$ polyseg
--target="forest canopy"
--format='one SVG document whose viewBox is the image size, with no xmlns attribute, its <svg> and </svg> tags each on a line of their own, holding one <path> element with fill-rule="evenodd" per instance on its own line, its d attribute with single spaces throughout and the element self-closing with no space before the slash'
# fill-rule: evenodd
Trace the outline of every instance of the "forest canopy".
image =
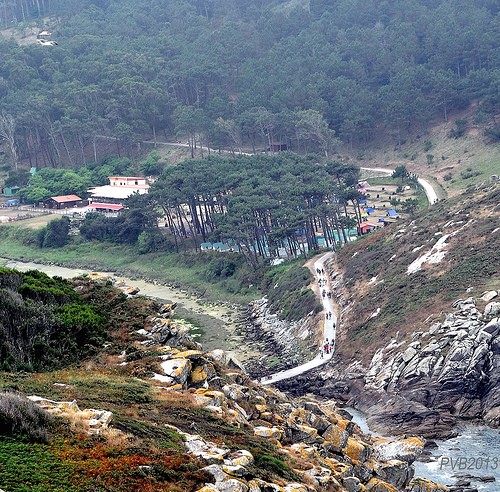
<svg viewBox="0 0 500 492">
<path fill-rule="evenodd" d="M 31 23 L 41 28 L 49 26 L 58 45 L 50 47 L 35 44 L 19 45 L 11 39 L 0 40 L 0 142 L 12 165 L 21 159 L 38 166 L 69 166 L 99 157 L 99 145 L 105 139 L 129 145 L 145 139 L 155 139 L 160 135 L 236 150 L 244 146 L 262 150 L 277 142 L 285 142 L 289 149 L 304 152 L 314 150 L 329 156 L 338 138 L 352 144 L 369 141 L 380 127 L 398 142 L 412 131 L 417 131 L 434 119 L 447 119 L 450 112 L 477 100 L 477 119 L 495 126 L 494 117 L 500 103 L 500 6 L 495 0 L 464 0 L 450 1 L 404 0 L 396 2 L 377 0 L 298 1 L 226 0 L 0 0 L 0 26 L 24 28 Z"/>
</svg>

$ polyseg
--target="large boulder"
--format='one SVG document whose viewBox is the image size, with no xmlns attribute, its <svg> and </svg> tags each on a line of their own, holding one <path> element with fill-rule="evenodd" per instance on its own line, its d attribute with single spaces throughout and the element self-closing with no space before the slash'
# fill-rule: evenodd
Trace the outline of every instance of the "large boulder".
<svg viewBox="0 0 500 492">
<path fill-rule="evenodd" d="M 449 438 L 456 435 L 456 431 L 453 430 L 456 422 L 455 417 L 448 415 L 444 415 L 417 402 L 411 401 L 401 397 L 394 397 L 384 403 L 373 408 L 373 413 L 367 420 L 369 427 L 375 431 L 379 432 L 386 435 L 394 434 L 415 433 L 427 437 L 433 437 L 438 436 L 444 438 Z"/>
</svg>

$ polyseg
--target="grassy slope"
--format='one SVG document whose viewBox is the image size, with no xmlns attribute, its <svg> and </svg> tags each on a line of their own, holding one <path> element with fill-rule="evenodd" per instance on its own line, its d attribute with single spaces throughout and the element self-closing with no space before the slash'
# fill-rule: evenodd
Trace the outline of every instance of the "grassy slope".
<svg viewBox="0 0 500 492">
<path fill-rule="evenodd" d="M 155 314 L 157 309 L 154 303 L 137 299 L 128 299 L 115 290 L 103 287 L 88 290 L 94 301 L 113 314 L 108 341 L 102 352 L 76 366 L 45 373 L 12 373 L 0 372 L 0 390 L 18 392 L 25 395 L 36 395 L 59 401 L 77 401 L 80 408 L 106 409 L 113 412 L 113 428 L 123 432 L 110 431 L 98 436 L 85 434 L 82 422 L 56 421 L 50 429 L 50 442 L 31 443 L 27 437 L 5 435 L 5 428 L 0 428 L 0 484 L 10 492 L 40 492 L 44 491 L 71 492 L 100 491 L 127 492 L 132 490 L 151 491 L 185 492 L 199 490 L 205 483 L 214 480 L 199 469 L 206 464 L 185 452 L 182 435 L 165 427 L 166 423 L 193 434 L 193 426 L 202 437 L 233 449 L 249 449 L 256 458 L 255 474 L 263 479 L 294 478 L 286 457 L 281 454 L 277 446 L 266 439 L 254 436 L 253 429 L 231 425 L 195 403 L 190 391 L 160 391 L 151 377 L 153 372 L 158 372 L 160 362 L 158 348 L 146 349 L 138 342 L 135 328 L 144 325 L 146 316 Z M 214 362 L 213 369 L 223 380 L 230 382 L 224 368 Z M 122 353 L 128 354 L 128 365 L 120 365 Z M 280 469 L 267 467 L 265 461 L 271 459 Z M 78 286 L 86 286 L 86 281 L 79 281 Z M 148 470 L 141 470 L 139 466 L 148 466 Z"/>
<path fill-rule="evenodd" d="M 498 205 L 500 201 L 500 186 L 491 184 L 480 189 L 471 189 L 464 195 L 441 202 L 415 216 L 413 222 L 406 221 L 364 237 L 340 251 L 337 256 L 339 267 L 344 275 L 344 296 L 349 299 L 349 307 L 342 320 L 341 343 L 337 344 L 339 356 L 348 359 L 355 353 L 366 361 L 370 359 L 377 348 L 386 343 L 398 332 L 403 336 L 428 326 L 430 319 L 439 319 L 441 311 L 449 311 L 453 300 L 470 296 L 479 297 L 484 290 L 500 288 L 498 253 L 500 249 L 500 236 L 498 231 L 492 232 L 500 226 Z M 443 234 L 448 234 L 459 230 L 461 231 L 448 239 L 445 258 L 438 264 L 425 264 L 421 271 L 407 275 L 407 266 L 430 249 Z M 379 307 L 381 312 L 377 317 L 369 318 Z"/>
<path fill-rule="evenodd" d="M 410 171 L 415 172 L 423 176 L 430 176 L 435 178 L 437 183 L 443 188 L 440 198 L 444 198 L 444 195 L 453 196 L 471 185 L 488 181 L 492 174 L 500 174 L 500 144 L 488 143 L 484 136 L 485 125 L 477 125 L 473 123 L 476 109 L 474 105 L 465 111 L 450 115 L 448 122 L 438 122 L 419 134 L 415 134 L 407 138 L 405 143 L 399 147 L 394 145 L 393 141 L 382 139 L 370 143 L 366 149 L 345 152 L 350 158 L 364 166 L 383 166 L 394 167 L 404 163 Z M 449 132 L 454 128 L 456 119 L 465 119 L 468 123 L 468 128 L 465 135 L 457 139 L 448 137 Z M 465 178 L 468 168 L 478 172 L 477 175 Z M 426 154 L 434 155 L 432 166 L 427 164 Z M 425 141 L 431 142 L 431 149 L 425 150 Z M 444 176 L 451 174 L 451 179 L 445 181 Z"/>
<path fill-rule="evenodd" d="M 208 263 L 209 259 L 208 255 L 199 258 L 198 264 L 188 265 L 177 254 L 159 253 L 139 255 L 133 247 L 104 243 L 90 242 L 78 244 L 70 244 L 63 248 L 47 248 L 43 249 L 24 245 L 11 238 L 1 234 L 0 226 L 0 257 L 45 263 L 52 262 L 64 266 L 119 273 L 127 276 L 154 279 L 193 289 L 200 292 L 205 292 L 205 298 L 212 300 L 225 300 L 238 303 L 246 303 L 255 298 L 257 294 L 255 289 L 249 289 L 245 292 L 234 294 L 230 293 L 222 284 L 204 279 L 202 274 L 204 270 L 204 259 Z"/>
</svg>

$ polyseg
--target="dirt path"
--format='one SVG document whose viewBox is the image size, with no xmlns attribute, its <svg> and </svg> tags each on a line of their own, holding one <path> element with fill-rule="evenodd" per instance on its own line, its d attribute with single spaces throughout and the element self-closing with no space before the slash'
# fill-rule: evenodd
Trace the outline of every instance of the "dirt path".
<svg viewBox="0 0 500 492">
<path fill-rule="evenodd" d="M 436 191 L 430 182 L 424 179 L 419 177 L 418 182 L 423 188 L 428 200 L 430 205 L 435 204 L 438 200 L 438 196 Z M 394 170 L 387 168 L 375 168 L 361 167 L 360 169 L 369 171 L 378 172 L 383 176 L 386 176 L 392 174 Z"/>
</svg>

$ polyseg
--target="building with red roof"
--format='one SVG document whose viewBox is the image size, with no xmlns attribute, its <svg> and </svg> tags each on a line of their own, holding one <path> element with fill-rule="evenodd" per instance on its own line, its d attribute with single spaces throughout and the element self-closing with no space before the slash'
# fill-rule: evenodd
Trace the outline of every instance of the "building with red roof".
<svg viewBox="0 0 500 492">
<path fill-rule="evenodd" d="M 57 196 L 51 197 L 44 201 L 44 207 L 54 209 L 61 209 L 77 207 L 87 205 L 86 201 L 82 200 L 83 199 L 76 195 L 64 195 L 62 196 Z"/>
<path fill-rule="evenodd" d="M 106 203 L 91 203 L 87 208 L 92 209 L 97 211 L 110 212 L 121 212 L 124 208 L 122 205 Z"/>
</svg>

